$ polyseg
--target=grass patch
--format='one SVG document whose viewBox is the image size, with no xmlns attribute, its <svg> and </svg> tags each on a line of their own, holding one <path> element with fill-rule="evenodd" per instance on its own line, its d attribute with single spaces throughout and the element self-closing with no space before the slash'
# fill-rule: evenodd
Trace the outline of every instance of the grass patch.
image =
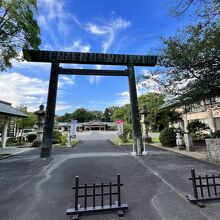
<svg viewBox="0 0 220 220">
<path fill-rule="evenodd" d="M 131 139 L 127 142 L 126 143 L 122 143 L 122 141 L 117 138 L 113 139 L 112 138 L 111 142 L 117 145 L 125 145 L 132 144 L 135 142 L 133 141 L 135 140 Z M 151 139 L 151 143 L 160 143 L 160 141 L 159 137 L 152 137 Z"/>
<path fill-rule="evenodd" d="M 117 145 L 127 145 L 135 143 L 134 142 L 134 141 L 135 140 L 131 139 L 127 142 L 126 143 L 122 143 L 122 141 L 117 138 L 113 139 L 110 141 Z M 159 137 L 152 137 L 151 139 L 151 143 L 160 143 Z"/>
<path fill-rule="evenodd" d="M 79 140 L 74 140 L 72 141 L 71 142 L 71 147 L 74 147 L 78 142 L 79 144 Z"/>
<path fill-rule="evenodd" d="M 118 138 L 114 138 L 116 139 L 113 139 L 110 141 L 117 145 L 125 145 L 132 144 L 133 143 L 133 139 L 128 140 L 128 142 L 124 143 Z"/>
<path fill-rule="evenodd" d="M 67 146 L 67 142 L 66 144 L 62 144 L 60 143 L 58 144 L 53 144 L 53 147 L 60 148 L 66 148 Z M 80 140 L 75 140 L 71 141 L 70 145 L 72 145 L 69 147 L 74 147 L 79 141 Z"/>
<path fill-rule="evenodd" d="M 159 137 L 152 137 L 151 139 L 152 143 L 160 143 Z"/>
</svg>

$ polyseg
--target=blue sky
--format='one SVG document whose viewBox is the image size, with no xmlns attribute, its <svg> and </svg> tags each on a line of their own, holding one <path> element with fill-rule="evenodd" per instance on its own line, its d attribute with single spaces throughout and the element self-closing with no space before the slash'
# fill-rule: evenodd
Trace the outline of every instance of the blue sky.
<svg viewBox="0 0 220 220">
<path fill-rule="evenodd" d="M 192 21 L 187 18 L 174 18 L 170 15 L 169 10 L 175 0 L 138 0 L 134 1 L 124 0 L 113 0 L 109 1 L 97 0 L 38 0 L 39 13 L 36 17 L 41 29 L 41 38 L 42 42 L 40 48 L 44 50 L 53 50 L 83 52 L 118 53 L 147 55 L 152 55 L 159 54 L 161 46 L 160 36 L 171 36 L 177 33 L 179 28 Z M 66 112 L 71 112 L 80 107 L 84 107 L 93 110 L 103 110 L 107 107 L 115 105 L 122 105 L 129 102 L 128 85 L 127 77 L 72 76 L 62 75 L 59 79 L 56 114 L 62 114 Z M 22 105 L 27 106 L 29 111 L 35 111 L 41 103 L 46 104 L 48 85 L 50 70 L 50 64 L 46 64 L 22 62 L 13 61 L 13 68 L 0 74 L 0 99 L 11 102 L 13 106 L 18 106 Z M 126 67 L 105 66 L 93 65 L 67 65 L 71 68 L 117 69 L 125 69 Z M 142 73 L 147 73 L 150 68 L 140 68 L 135 68 L 136 76 Z M 139 95 L 151 91 L 137 84 Z"/>
</svg>

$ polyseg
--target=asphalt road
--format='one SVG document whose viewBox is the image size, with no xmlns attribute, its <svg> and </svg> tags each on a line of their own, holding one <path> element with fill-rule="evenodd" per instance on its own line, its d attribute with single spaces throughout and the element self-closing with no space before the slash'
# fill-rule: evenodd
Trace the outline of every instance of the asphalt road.
<svg viewBox="0 0 220 220">
<path fill-rule="evenodd" d="M 189 203 L 185 197 L 185 193 L 191 193 L 191 184 L 188 180 L 190 172 L 190 168 L 194 168 L 201 173 L 219 173 L 220 166 L 207 163 L 170 152 L 156 149 L 148 146 L 149 156 L 136 158 L 129 155 L 130 147 L 120 146 L 116 146 L 105 140 L 97 140 L 95 141 L 82 141 L 74 148 L 65 148 L 53 149 L 53 153 L 51 159 L 39 159 L 39 149 L 20 154 L 6 159 L 0 160 L 0 220 L 58 220 L 67 219 L 65 213 L 67 209 L 73 207 L 73 198 L 74 194 L 71 188 L 74 183 L 74 176 L 80 176 L 80 183 L 94 183 L 115 181 L 117 172 L 121 174 L 122 183 L 124 183 L 122 190 L 122 200 L 128 204 L 129 210 L 122 219 L 135 220 L 158 220 L 162 219 L 169 220 L 190 220 L 202 219 L 220 220 L 220 203 L 210 203 L 203 209 Z M 114 220 L 120 218 L 114 213 L 110 214 L 94 215 L 79 217 L 83 220 Z"/>
</svg>

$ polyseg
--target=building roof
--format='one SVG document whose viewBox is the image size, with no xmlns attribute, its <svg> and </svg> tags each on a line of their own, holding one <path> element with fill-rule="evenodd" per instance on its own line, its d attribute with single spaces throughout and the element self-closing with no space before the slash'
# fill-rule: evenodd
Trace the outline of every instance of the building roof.
<svg viewBox="0 0 220 220">
<path fill-rule="evenodd" d="M 114 122 L 109 122 L 93 121 L 89 121 L 91 122 L 77 123 L 77 127 L 86 126 L 98 126 L 105 125 L 110 126 L 114 126 L 117 124 Z M 58 127 L 69 126 L 70 126 L 70 122 L 59 122 L 57 125 Z"/>
<path fill-rule="evenodd" d="M 27 117 L 27 115 L 26 114 L 11 106 L 11 103 L 10 103 L 0 100 L 0 114 L 12 116 L 19 117 Z"/>
</svg>

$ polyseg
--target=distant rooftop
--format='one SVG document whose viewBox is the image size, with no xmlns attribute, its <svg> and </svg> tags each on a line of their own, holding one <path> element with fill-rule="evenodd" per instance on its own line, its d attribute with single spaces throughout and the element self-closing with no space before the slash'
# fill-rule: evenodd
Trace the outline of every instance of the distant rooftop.
<svg viewBox="0 0 220 220">
<path fill-rule="evenodd" d="M 115 125 L 115 122 L 108 122 L 94 121 L 88 121 L 90 122 L 78 123 L 77 124 L 78 127 L 85 125 L 83 126 L 87 125 L 85 126 L 90 125 L 106 125 L 111 126 Z M 57 126 L 61 127 L 64 126 L 70 126 L 70 122 L 59 122 L 58 121 Z"/>
<path fill-rule="evenodd" d="M 11 106 L 11 103 L 0 100 L 0 116 L 1 114 L 6 115 L 18 117 L 27 117 L 27 115 L 26 114 Z"/>
</svg>

